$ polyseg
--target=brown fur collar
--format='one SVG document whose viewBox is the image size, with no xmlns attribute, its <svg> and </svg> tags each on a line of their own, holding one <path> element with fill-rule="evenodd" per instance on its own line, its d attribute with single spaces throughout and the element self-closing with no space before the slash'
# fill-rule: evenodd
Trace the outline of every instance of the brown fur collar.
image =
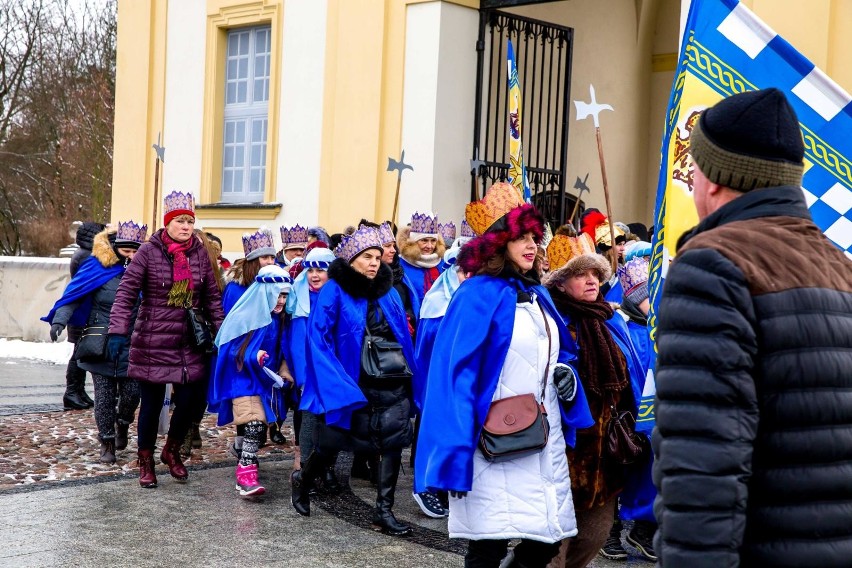
<svg viewBox="0 0 852 568">
<path fill-rule="evenodd" d="M 399 253 L 403 258 L 411 264 L 417 266 L 417 262 L 421 260 L 421 254 L 417 241 L 411 241 L 410 238 L 411 227 L 401 227 L 397 234 L 397 246 L 400 252 Z M 442 238 L 438 236 L 435 252 L 438 256 L 438 264 L 442 260 L 446 250 L 446 246 Z"/>
<path fill-rule="evenodd" d="M 117 264 L 121 261 L 114 251 L 109 237 L 116 234 L 116 229 L 109 228 L 102 231 L 95 236 L 93 240 L 92 252 L 92 256 L 96 258 L 103 266 L 107 268 Z"/>
</svg>

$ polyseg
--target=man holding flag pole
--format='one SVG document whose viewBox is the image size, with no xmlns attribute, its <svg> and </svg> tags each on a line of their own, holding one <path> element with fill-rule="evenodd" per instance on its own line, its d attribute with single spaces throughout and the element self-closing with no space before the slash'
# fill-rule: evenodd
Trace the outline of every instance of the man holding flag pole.
<svg viewBox="0 0 852 568">
<path fill-rule="evenodd" d="M 660 493 L 654 507 L 660 527 L 654 544 L 661 566 L 848 566 L 852 557 L 852 484 L 852 264 L 849 260 L 852 243 L 852 182 L 850 129 L 852 125 L 852 98 L 735 0 L 693 1 L 671 100 L 663 147 L 651 283 L 653 312 L 651 324 L 657 347 L 656 400 L 639 419 L 647 426 L 656 416 L 654 481 Z M 699 224 L 684 233 L 681 224 L 696 215 L 685 208 L 692 201 Z"/>
</svg>

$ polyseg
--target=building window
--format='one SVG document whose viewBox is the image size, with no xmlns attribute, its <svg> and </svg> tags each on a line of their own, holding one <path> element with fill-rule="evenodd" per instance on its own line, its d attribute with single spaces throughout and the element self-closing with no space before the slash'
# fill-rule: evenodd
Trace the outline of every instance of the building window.
<svg viewBox="0 0 852 568">
<path fill-rule="evenodd" d="M 270 85 L 271 29 L 269 25 L 231 30 L 227 35 L 221 201 L 226 202 L 263 202 L 266 177 L 266 162 Z"/>
</svg>

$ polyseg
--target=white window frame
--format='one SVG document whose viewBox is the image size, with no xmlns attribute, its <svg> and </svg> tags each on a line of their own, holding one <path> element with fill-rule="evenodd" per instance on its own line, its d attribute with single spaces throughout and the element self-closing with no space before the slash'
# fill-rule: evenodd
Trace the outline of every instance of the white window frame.
<svg viewBox="0 0 852 568">
<path fill-rule="evenodd" d="M 271 52 L 271 25 L 229 30 L 227 35 L 224 91 L 222 177 L 220 192 L 221 202 L 240 203 L 255 203 L 264 201 L 267 167 L 268 132 Z M 258 52 L 258 40 L 265 36 L 265 51 Z M 240 49 L 244 40 L 248 44 L 245 49 Z M 244 62 L 244 70 L 239 66 Z"/>
</svg>

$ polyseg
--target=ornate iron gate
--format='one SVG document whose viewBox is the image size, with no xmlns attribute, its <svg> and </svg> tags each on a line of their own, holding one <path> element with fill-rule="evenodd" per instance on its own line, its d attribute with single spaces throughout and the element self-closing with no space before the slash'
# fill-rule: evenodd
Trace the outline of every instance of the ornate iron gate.
<svg viewBox="0 0 852 568">
<path fill-rule="evenodd" d="M 572 210 L 576 198 L 566 194 L 566 177 L 573 29 L 494 10 L 484 9 L 480 11 L 479 37 L 476 48 L 478 52 L 473 157 L 471 164 L 471 201 L 480 198 L 491 184 L 498 180 L 505 180 L 508 172 L 508 97 L 506 51 L 508 38 L 512 40 L 515 51 L 522 94 L 521 120 L 523 149 L 533 202 L 548 221 L 555 225 L 561 223 Z"/>
</svg>

